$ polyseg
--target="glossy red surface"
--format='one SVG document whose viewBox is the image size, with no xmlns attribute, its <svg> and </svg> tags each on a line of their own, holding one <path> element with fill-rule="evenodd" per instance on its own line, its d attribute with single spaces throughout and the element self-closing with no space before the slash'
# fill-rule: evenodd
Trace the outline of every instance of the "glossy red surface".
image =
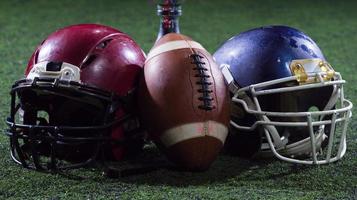
<svg viewBox="0 0 357 200">
<path fill-rule="evenodd" d="M 34 64 L 45 61 L 51 61 L 66 62 L 77 66 L 81 68 L 81 82 L 89 84 L 107 90 L 115 92 L 120 95 L 124 95 L 133 85 L 136 80 L 136 76 L 143 66 L 145 59 L 143 52 L 139 46 L 127 35 L 116 29 L 106 26 L 94 24 L 81 24 L 63 28 L 53 33 L 45 40 L 39 46 L 32 56 L 25 72 L 26 76 L 32 68 Z"/>
<path fill-rule="evenodd" d="M 125 95 L 131 90 L 136 87 L 145 61 L 145 55 L 141 48 L 127 35 L 116 29 L 106 26 L 94 24 L 81 24 L 67 27 L 60 29 L 53 33 L 39 45 L 31 57 L 25 72 L 26 76 L 36 63 L 47 61 L 66 62 L 79 67 L 81 69 L 80 74 L 80 78 L 82 83 L 100 88 L 100 89 L 116 93 L 118 95 Z M 118 139 L 124 138 L 124 134 L 121 126 L 115 126 L 112 131 L 112 137 Z M 112 150 L 115 158 L 120 160 L 124 153 L 121 148 L 117 148 Z M 121 118 L 125 114 L 123 110 L 119 109 L 116 114 L 117 118 Z"/>
</svg>

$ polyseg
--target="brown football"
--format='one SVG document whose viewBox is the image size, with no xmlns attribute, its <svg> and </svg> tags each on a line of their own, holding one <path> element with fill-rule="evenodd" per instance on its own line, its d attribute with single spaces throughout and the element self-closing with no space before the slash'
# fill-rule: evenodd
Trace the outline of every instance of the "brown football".
<svg viewBox="0 0 357 200">
<path fill-rule="evenodd" d="M 194 41 L 190 38 L 181 34 L 170 33 L 158 40 L 148 55 L 144 69 L 144 76 L 141 81 L 139 89 L 138 98 L 140 109 L 141 120 L 151 137 L 160 149 L 164 151 L 168 159 L 187 170 L 198 171 L 207 169 L 216 158 L 224 143 L 228 132 L 229 117 L 229 96 L 227 88 L 222 75 L 217 65 L 213 60 L 211 55 L 198 43 Z"/>
</svg>

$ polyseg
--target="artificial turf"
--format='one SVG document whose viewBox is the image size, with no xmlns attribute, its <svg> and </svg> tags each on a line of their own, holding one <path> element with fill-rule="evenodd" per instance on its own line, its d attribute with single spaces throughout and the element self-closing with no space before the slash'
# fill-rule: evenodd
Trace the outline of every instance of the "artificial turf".
<svg viewBox="0 0 357 200">
<path fill-rule="evenodd" d="M 83 169 L 71 172 L 74 176 L 41 173 L 21 168 L 13 163 L 9 156 L 8 138 L 4 135 L 0 134 L 0 199 L 291 199 L 357 199 L 357 121 L 352 118 L 348 132 L 348 148 L 346 156 L 339 162 L 324 166 L 298 166 L 276 160 L 264 161 L 252 161 L 221 155 L 208 171 L 200 173 L 183 172 L 170 169 L 162 169 L 143 174 L 111 179 L 102 176 L 99 170 Z M 183 15 L 180 19 L 181 32 L 193 38 L 213 53 L 220 43 L 232 36 L 247 29 L 270 24 L 282 24 L 292 26 L 302 30 L 316 41 L 335 70 L 341 72 L 347 83 L 345 87 L 345 95 L 357 106 L 357 11 L 357 1 L 307 1 L 261 0 L 257 1 L 241 0 L 186 0 L 183 5 Z M 81 23 L 99 23 L 115 27 L 131 35 L 147 53 L 156 39 L 159 18 L 155 14 L 155 7 L 152 3 L 142 0 L 115 0 L 109 1 L 79 0 L 75 1 L 67 0 L 56 1 L 38 0 L 19 0 L 7 1 L 0 1 L 0 129 L 4 130 L 6 126 L 4 122 L 9 112 L 9 90 L 13 82 L 22 77 L 28 60 L 36 46 L 50 33 L 63 26 Z M 144 157 L 145 161 L 159 162 L 162 157 L 154 147 L 148 148 Z"/>
</svg>

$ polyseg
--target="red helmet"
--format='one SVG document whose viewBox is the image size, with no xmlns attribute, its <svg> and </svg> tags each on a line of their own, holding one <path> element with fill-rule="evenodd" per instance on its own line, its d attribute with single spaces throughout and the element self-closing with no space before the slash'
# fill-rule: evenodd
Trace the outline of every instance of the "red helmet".
<svg viewBox="0 0 357 200">
<path fill-rule="evenodd" d="M 101 25 L 91 24 L 81 24 L 63 28 L 53 33 L 39 45 L 33 54 L 28 64 L 25 74 L 26 78 L 18 81 L 13 86 L 11 92 L 11 114 L 7 121 L 10 128 L 7 132 L 10 137 L 12 159 L 26 167 L 41 169 L 56 169 L 80 167 L 94 161 L 111 159 L 120 160 L 130 153 L 139 152 L 143 143 L 141 138 L 136 135 L 138 126 L 133 105 L 133 96 L 145 59 L 145 55 L 140 47 L 127 35 L 113 28 Z"/>
</svg>

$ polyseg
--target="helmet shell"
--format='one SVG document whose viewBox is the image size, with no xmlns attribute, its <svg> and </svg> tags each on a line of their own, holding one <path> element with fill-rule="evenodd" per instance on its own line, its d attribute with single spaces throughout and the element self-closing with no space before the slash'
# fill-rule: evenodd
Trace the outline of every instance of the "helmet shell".
<svg viewBox="0 0 357 200">
<path fill-rule="evenodd" d="M 230 66 L 231 73 L 236 83 L 241 87 L 245 87 L 254 84 L 277 79 L 292 76 L 291 71 L 289 67 L 292 60 L 299 59 L 319 58 L 325 60 L 324 56 L 315 42 L 308 36 L 297 29 L 285 26 L 267 26 L 249 30 L 234 36 L 222 44 L 214 54 L 213 56 L 219 65 L 226 64 Z"/>
<path fill-rule="evenodd" d="M 62 28 L 49 35 L 36 49 L 29 61 L 25 73 L 25 77 L 29 74 L 31 70 L 37 63 L 46 62 L 65 62 L 77 66 L 80 70 L 80 83 L 86 85 L 102 90 L 113 93 L 118 96 L 125 96 L 136 88 L 145 60 L 145 54 L 137 43 L 130 37 L 126 34 L 114 28 L 97 24 L 79 24 Z M 111 136 L 114 139 L 120 140 L 125 137 L 122 125 L 117 124 L 112 127 Z M 125 148 L 111 148 L 111 152 L 118 161 L 125 155 Z M 135 112 L 132 110 L 128 111 L 120 107 L 115 112 L 115 118 L 120 119 L 130 112 Z M 66 113 L 67 121 L 81 121 L 80 119 L 72 120 L 69 117 L 75 115 Z M 76 118 L 88 118 L 88 116 L 80 116 L 76 115 Z M 53 116 L 52 118 L 61 120 L 61 116 Z M 72 112 L 71 109 L 60 113 Z"/>
</svg>

